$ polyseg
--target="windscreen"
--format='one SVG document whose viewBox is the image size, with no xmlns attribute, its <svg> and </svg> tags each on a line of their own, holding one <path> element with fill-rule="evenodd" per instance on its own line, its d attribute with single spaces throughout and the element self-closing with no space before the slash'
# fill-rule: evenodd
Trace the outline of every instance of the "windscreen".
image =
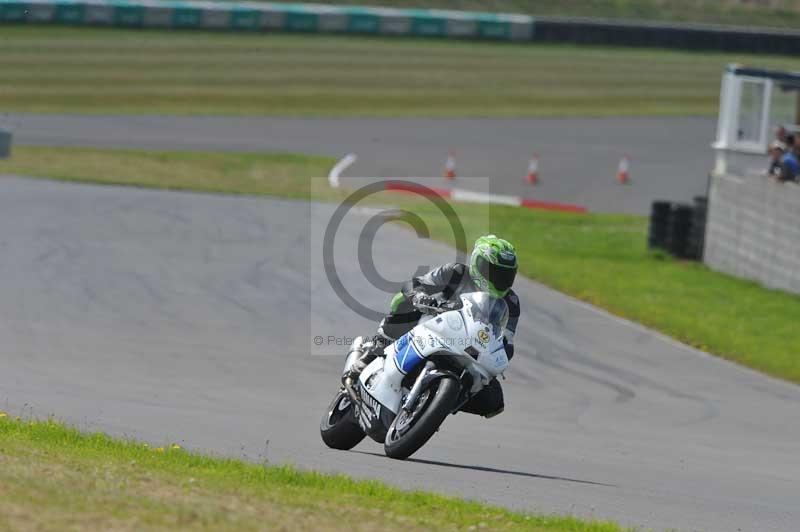
<svg viewBox="0 0 800 532">
<path fill-rule="evenodd" d="M 473 320 L 487 325 L 491 328 L 494 335 L 498 337 L 502 335 L 507 323 L 509 315 L 508 307 L 504 300 L 496 298 L 484 292 L 473 293 L 462 295 L 462 299 L 464 304 L 464 310 L 471 316 Z"/>
</svg>

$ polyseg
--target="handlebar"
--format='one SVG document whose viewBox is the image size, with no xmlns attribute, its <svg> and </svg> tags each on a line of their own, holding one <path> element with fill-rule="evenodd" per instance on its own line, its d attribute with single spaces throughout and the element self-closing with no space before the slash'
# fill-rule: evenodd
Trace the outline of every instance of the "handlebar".
<svg viewBox="0 0 800 532">
<path fill-rule="evenodd" d="M 423 313 L 434 314 L 434 315 L 439 314 L 453 310 L 457 310 L 461 306 L 448 301 L 444 301 L 440 304 L 435 306 L 431 305 L 416 304 L 415 308 Z"/>
</svg>

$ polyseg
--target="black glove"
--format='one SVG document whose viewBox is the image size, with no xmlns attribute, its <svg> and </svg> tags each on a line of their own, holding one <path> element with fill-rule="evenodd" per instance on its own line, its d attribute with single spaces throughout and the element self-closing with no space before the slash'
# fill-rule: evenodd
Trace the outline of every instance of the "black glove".
<svg viewBox="0 0 800 532">
<path fill-rule="evenodd" d="M 439 307 L 441 304 L 440 300 L 433 296 L 427 294 L 423 292 L 418 292 L 413 295 L 412 302 L 415 307 L 423 306 L 421 307 Z"/>
</svg>

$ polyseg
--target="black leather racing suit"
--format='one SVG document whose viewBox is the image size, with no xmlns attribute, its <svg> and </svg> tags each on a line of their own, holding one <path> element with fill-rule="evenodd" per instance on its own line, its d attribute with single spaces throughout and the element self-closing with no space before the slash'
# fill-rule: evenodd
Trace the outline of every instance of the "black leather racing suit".
<svg viewBox="0 0 800 532">
<path fill-rule="evenodd" d="M 460 263 L 450 263 L 435 268 L 426 274 L 412 279 L 404 284 L 401 291 L 392 301 L 391 313 L 384 318 L 379 329 L 379 333 L 393 341 L 412 329 L 422 317 L 422 313 L 413 306 L 412 299 L 415 294 L 421 292 L 442 297 L 447 300 L 455 300 L 462 294 L 480 291 L 469 275 L 468 266 Z M 460 409 L 461 411 L 491 417 L 502 412 L 504 408 L 504 401 L 502 388 L 498 380 L 494 379 Z M 504 343 L 509 360 L 514 356 L 513 340 L 520 314 L 519 299 L 512 289 L 504 298 L 509 308 L 509 318 L 504 337 Z"/>
</svg>

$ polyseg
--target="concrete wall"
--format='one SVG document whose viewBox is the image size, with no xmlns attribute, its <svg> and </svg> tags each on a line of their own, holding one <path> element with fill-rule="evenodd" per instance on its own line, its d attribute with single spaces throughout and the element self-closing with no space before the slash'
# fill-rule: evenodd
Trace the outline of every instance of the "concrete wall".
<svg viewBox="0 0 800 532">
<path fill-rule="evenodd" d="M 725 175 L 711 177 L 704 257 L 704 262 L 713 269 L 744 278 L 755 280 L 770 288 L 785 290 L 800 294 L 800 185 L 790 183 L 782 184 L 763 176 L 741 177 Z"/>
</svg>

